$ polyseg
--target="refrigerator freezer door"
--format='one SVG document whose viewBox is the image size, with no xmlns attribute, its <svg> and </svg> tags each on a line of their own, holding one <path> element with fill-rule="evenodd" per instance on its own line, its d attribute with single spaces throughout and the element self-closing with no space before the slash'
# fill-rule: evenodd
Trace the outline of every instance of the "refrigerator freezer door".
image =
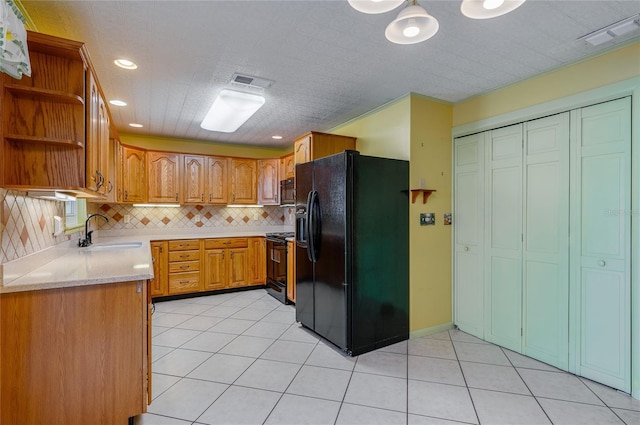
<svg viewBox="0 0 640 425">
<path fill-rule="evenodd" d="M 307 215 L 308 215 L 307 206 L 309 195 L 313 189 L 313 163 L 305 163 L 296 165 L 296 191 L 296 251 L 295 255 L 296 261 L 296 320 L 312 330 L 314 329 L 314 287 L 313 283 L 314 275 L 314 265 L 310 260 L 308 254 Z"/>
<path fill-rule="evenodd" d="M 314 188 L 317 193 L 314 216 L 316 233 L 314 237 L 315 257 L 315 332 L 324 337 L 344 350 L 348 350 L 349 338 L 346 249 L 348 225 L 347 207 L 349 188 L 347 166 L 348 154 L 339 154 L 314 161 Z"/>
</svg>

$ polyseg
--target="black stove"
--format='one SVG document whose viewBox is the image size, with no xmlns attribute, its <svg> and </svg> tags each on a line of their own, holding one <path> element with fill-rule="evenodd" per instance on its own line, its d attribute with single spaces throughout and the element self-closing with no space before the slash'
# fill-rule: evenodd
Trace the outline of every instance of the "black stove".
<svg viewBox="0 0 640 425">
<path fill-rule="evenodd" d="M 268 233 L 265 235 L 267 240 L 267 277 L 266 288 L 269 294 L 281 302 L 285 304 L 289 302 L 287 298 L 287 243 L 286 239 L 294 237 L 294 232 L 278 232 L 276 233 Z"/>
</svg>

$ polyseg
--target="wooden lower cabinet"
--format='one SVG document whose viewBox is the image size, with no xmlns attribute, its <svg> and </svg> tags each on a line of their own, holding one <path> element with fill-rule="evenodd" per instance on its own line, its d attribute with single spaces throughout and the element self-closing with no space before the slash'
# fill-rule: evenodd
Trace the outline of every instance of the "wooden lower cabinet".
<svg viewBox="0 0 640 425">
<path fill-rule="evenodd" d="M 169 266 L 168 261 L 168 241 L 158 241 L 156 242 L 151 242 L 151 251 L 153 264 L 154 278 L 149 281 L 149 289 L 151 297 L 163 296 L 168 295 L 168 270 Z"/>
<path fill-rule="evenodd" d="M 204 239 L 204 273 L 203 277 L 204 285 L 204 290 L 216 290 L 241 287 L 248 285 L 247 272 L 248 272 L 249 260 L 248 238 L 217 238 L 217 239 Z"/>
<path fill-rule="evenodd" d="M 168 294 L 171 295 L 198 292 L 201 288 L 200 268 L 201 252 L 201 245 L 200 240 L 193 239 L 191 240 L 176 240 L 168 242 Z"/>
<path fill-rule="evenodd" d="M 150 282 L 151 297 L 159 297 L 261 285 L 266 283 L 266 241 L 264 237 L 237 237 L 235 238 L 219 238 L 161 241 L 151 241 L 152 256 L 154 260 L 154 279 Z"/>
<path fill-rule="evenodd" d="M 150 323 L 146 281 L 124 282 L 2 294 L 0 300 L 0 423 L 28 425 L 33 424 L 63 425 L 88 424 L 126 424 L 128 418 L 145 412 L 150 395 L 151 358 L 148 343 Z"/>
<path fill-rule="evenodd" d="M 295 268 L 296 264 L 295 253 L 296 247 L 294 241 L 288 241 L 287 244 L 287 299 L 295 304 L 296 298 L 296 277 Z"/>
</svg>

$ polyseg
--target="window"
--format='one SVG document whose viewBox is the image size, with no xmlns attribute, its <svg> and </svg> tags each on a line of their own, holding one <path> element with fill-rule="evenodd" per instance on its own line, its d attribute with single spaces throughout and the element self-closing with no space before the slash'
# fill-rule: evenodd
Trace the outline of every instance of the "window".
<svg viewBox="0 0 640 425">
<path fill-rule="evenodd" d="M 86 199 L 78 199 L 73 201 L 65 201 L 65 233 L 67 234 L 76 232 L 83 228 L 87 213 L 86 212 Z"/>
</svg>

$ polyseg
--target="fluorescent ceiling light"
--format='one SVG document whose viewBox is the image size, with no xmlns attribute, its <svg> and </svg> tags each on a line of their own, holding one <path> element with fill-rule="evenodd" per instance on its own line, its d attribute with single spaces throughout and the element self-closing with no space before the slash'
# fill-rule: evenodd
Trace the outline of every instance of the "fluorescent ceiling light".
<svg viewBox="0 0 640 425">
<path fill-rule="evenodd" d="M 640 29 L 640 13 L 616 22 L 579 38 L 578 39 L 579 41 L 583 41 L 593 46 L 599 46 L 615 39 L 615 38 L 624 36 Z"/>
<path fill-rule="evenodd" d="M 274 135 L 273 134 L 272 139 L 278 140 L 281 140 L 283 137 L 279 135 Z"/>
<path fill-rule="evenodd" d="M 179 204 L 133 204 L 133 207 L 146 208 L 179 208 L 182 206 Z"/>
<path fill-rule="evenodd" d="M 387 12 L 393 10 L 401 4 L 405 2 L 405 0 L 348 0 L 349 4 L 356 10 L 363 13 L 370 14 L 378 14 Z"/>
<path fill-rule="evenodd" d="M 129 123 L 129 126 L 135 128 L 142 128 L 143 126 L 142 124 L 136 123 Z"/>
<path fill-rule="evenodd" d="M 497 17 L 508 13 L 514 10 L 523 4 L 526 0 L 463 0 L 461 7 L 461 12 L 466 16 L 473 19 L 487 19 Z"/>
<path fill-rule="evenodd" d="M 201 124 L 201 128 L 211 131 L 230 133 L 234 132 L 252 116 L 258 109 L 264 105 L 265 99 L 263 96 L 252 94 L 228 90 L 221 90 Z"/>
</svg>

